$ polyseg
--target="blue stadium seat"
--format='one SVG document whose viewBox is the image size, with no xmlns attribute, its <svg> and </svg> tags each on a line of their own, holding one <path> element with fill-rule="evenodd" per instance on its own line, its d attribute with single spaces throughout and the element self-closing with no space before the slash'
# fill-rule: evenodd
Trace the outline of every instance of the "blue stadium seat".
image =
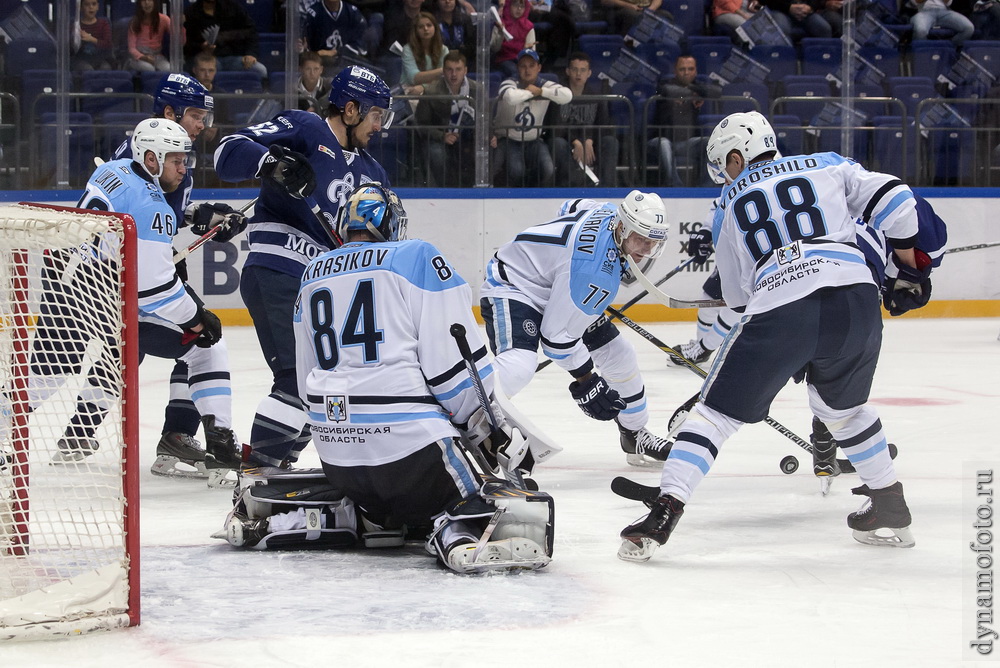
<svg viewBox="0 0 1000 668">
<path fill-rule="evenodd" d="M 732 42 L 724 44 L 703 44 L 689 45 L 689 53 L 696 59 L 698 71 L 705 74 L 718 70 L 729 57 L 732 49 Z"/>
<path fill-rule="evenodd" d="M 686 37 L 686 46 L 689 50 L 696 47 L 705 46 L 712 46 L 719 47 L 732 46 L 732 42 L 730 38 L 726 36 L 710 35 L 690 35 Z"/>
<path fill-rule="evenodd" d="M 93 157 L 96 153 L 93 119 L 89 114 L 72 111 L 69 115 L 69 166 L 70 186 L 75 187 L 82 187 L 94 169 Z M 56 156 L 57 128 L 55 124 L 56 114 L 46 113 L 41 116 L 41 124 L 36 135 L 40 175 L 51 177 L 56 167 Z M 50 177 L 49 185 L 53 185 Z"/>
<path fill-rule="evenodd" d="M 870 62 L 884 73 L 887 77 L 900 75 L 900 58 L 898 50 L 890 49 L 867 47 L 862 47 L 858 52 L 859 56 Z"/>
<path fill-rule="evenodd" d="M 653 67 L 660 70 L 665 76 L 672 76 L 676 60 L 681 54 L 681 49 L 679 45 L 670 43 L 658 44 L 647 43 L 639 45 L 634 48 L 635 55 Z"/>
<path fill-rule="evenodd" d="M 644 127 L 643 117 L 646 101 L 656 93 L 655 87 L 645 83 L 621 82 L 613 85 L 610 90 L 611 94 L 625 96 L 631 103 L 631 107 L 619 101 L 614 101 L 609 104 L 609 113 L 615 125 L 637 128 Z"/>
<path fill-rule="evenodd" d="M 841 66 L 842 50 L 840 40 L 833 38 L 807 38 L 801 39 L 802 63 L 802 73 L 806 75 L 825 75 L 836 71 Z"/>
<path fill-rule="evenodd" d="M 112 22 L 127 18 L 131 18 L 135 13 L 135 0 L 107 0 L 106 5 L 110 14 L 110 18 Z"/>
<path fill-rule="evenodd" d="M 596 35 L 584 34 L 577 37 L 579 49 L 585 52 L 591 57 L 591 68 L 595 76 L 600 73 L 606 73 L 610 66 L 616 59 L 624 44 L 624 38 L 619 35 Z"/>
<path fill-rule="evenodd" d="M 6 45 L 5 66 L 6 72 L 9 76 L 20 77 L 27 70 L 56 67 L 54 41 L 42 38 L 23 38 L 14 40 Z"/>
<path fill-rule="evenodd" d="M 1000 41 L 974 40 L 970 40 L 964 45 L 963 50 L 967 54 L 988 70 L 996 75 L 1000 73 Z"/>
<path fill-rule="evenodd" d="M 857 98 L 883 98 L 887 95 L 881 85 L 870 84 L 855 84 L 853 91 L 853 96 Z M 887 110 L 885 101 L 871 102 L 867 102 L 863 100 L 857 100 L 854 107 L 871 117 L 885 115 L 892 112 Z"/>
<path fill-rule="evenodd" d="M 814 77 L 809 81 L 803 74 L 789 81 L 785 81 L 783 97 L 827 97 L 831 95 L 829 83 L 821 78 Z M 800 125 L 805 125 L 818 113 L 825 103 L 824 101 L 795 100 L 782 103 L 777 105 L 775 111 L 780 114 L 797 116 L 800 120 Z"/>
<path fill-rule="evenodd" d="M 936 82 L 938 76 L 949 72 L 957 58 L 957 52 L 955 47 L 950 41 L 934 40 L 914 40 L 911 44 L 911 74 L 917 76 L 925 76 Z"/>
<path fill-rule="evenodd" d="M 107 112 L 102 115 L 99 125 L 100 132 L 98 154 L 102 158 L 109 159 L 127 137 L 131 136 L 132 132 L 137 124 L 150 116 L 144 112 Z"/>
<path fill-rule="evenodd" d="M 726 115 L 733 113 L 751 111 L 759 111 L 765 115 L 769 113 L 770 98 L 769 91 L 766 85 L 762 84 L 734 82 L 722 87 L 722 96 L 727 97 L 739 97 L 743 100 L 725 100 L 712 105 L 719 114 Z M 709 105 L 712 101 L 707 101 L 705 106 Z"/>
<path fill-rule="evenodd" d="M 608 25 L 606 21 L 599 20 L 595 21 L 577 21 L 575 24 L 576 30 L 578 35 L 589 34 L 605 34 L 608 29 Z"/>
<path fill-rule="evenodd" d="M 214 83 L 224 92 L 238 94 L 245 97 L 223 99 L 224 105 L 227 109 L 232 121 L 240 122 L 240 118 L 250 114 L 259 100 L 252 94 L 264 92 L 260 76 L 254 71 L 225 71 L 217 73 Z"/>
<path fill-rule="evenodd" d="M 269 74 L 276 72 L 285 70 L 285 54 L 286 50 L 285 45 L 286 40 L 284 33 L 260 33 L 258 37 L 258 46 L 259 60 L 267 69 Z"/>
<path fill-rule="evenodd" d="M 272 0 L 241 0 L 240 4 L 247 12 L 256 27 L 258 33 L 270 32 L 273 28 L 274 8 Z"/>
<path fill-rule="evenodd" d="M 98 94 L 102 93 L 111 94 L 134 94 L 133 74 L 129 71 L 107 70 L 94 70 L 81 73 L 81 92 Z M 83 98 L 80 105 L 81 112 L 92 114 L 95 118 L 101 114 L 111 112 L 131 112 L 136 111 L 136 101 L 134 97 L 127 98 L 117 97 L 97 98 Z"/>
<path fill-rule="evenodd" d="M 976 166 L 975 155 L 975 130 L 971 128 L 945 127 L 935 128 L 926 129 L 928 137 L 928 153 L 931 171 L 931 184 L 935 186 L 962 186 L 973 185 Z"/>
<path fill-rule="evenodd" d="M 872 169 L 897 176 L 904 180 L 913 180 L 919 176 L 912 171 L 915 164 L 916 142 L 917 135 L 911 118 L 903 118 L 897 115 L 886 115 L 873 118 L 873 154 Z"/>
<path fill-rule="evenodd" d="M 391 185 L 397 187 L 411 185 L 409 134 L 404 128 L 394 129 L 377 133 L 369 144 L 367 150 L 385 169 Z"/>
<path fill-rule="evenodd" d="M 269 70 L 268 87 L 268 91 L 272 94 L 284 94 L 287 76 L 283 70 Z"/>
<path fill-rule="evenodd" d="M 772 46 L 763 45 L 753 47 L 750 51 L 750 57 L 760 62 L 771 70 L 767 80 L 773 84 L 781 82 L 787 77 L 798 74 L 798 59 L 795 47 L 784 45 L 776 45 Z"/>
<path fill-rule="evenodd" d="M 802 155 L 805 151 L 804 143 L 805 133 L 799 116 L 778 114 L 770 116 L 770 121 L 774 129 L 779 150 L 783 156 Z"/>
<path fill-rule="evenodd" d="M 700 0 L 664 0 L 660 9 L 667 11 L 673 16 L 673 21 L 682 28 L 688 37 L 702 35 L 705 30 L 706 14 L 704 1 Z"/>
<path fill-rule="evenodd" d="M 918 104 L 923 100 L 938 97 L 937 92 L 926 77 L 899 77 L 889 83 L 889 95 L 902 101 L 906 108 L 907 115 L 911 120 L 915 115 Z"/>
<path fill-rule="evenodd" d="M 501 82 L 502 84 L 503 77 L 502 73 L 498 71 L 490 71 L 488 77 L 489 86 L 488 89 L 488 96 L 491 98 L 495 98 L 498 93 Z M 470 71 L 467 76 L 472 80 L 476 80 L 476 73 Z"/>
<path fill-rule="evenodd" d="M 36 101 L 39 95 L 55 93 L 57 70 L 38 70 L 32 69 L 22 71 L 21 84 L 21 120 L 28 120 L 33 119 L 46 112 L 55 112 L 56 101 L 55 96 Z"/>
</svg>

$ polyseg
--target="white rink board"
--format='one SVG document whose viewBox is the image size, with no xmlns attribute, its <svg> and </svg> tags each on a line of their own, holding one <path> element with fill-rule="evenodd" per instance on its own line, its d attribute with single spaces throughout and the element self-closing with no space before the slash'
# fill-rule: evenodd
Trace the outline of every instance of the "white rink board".
<svg viewBox="0 0 1000 668">
<path fill-rule="evenodd" d="M 482 281 L 485 264 L 497 248 L 523 229 L 554 218 L 563 198 L 515 199 L 427 199 L 408 197 L 403 201 L 409 217 L 408 237 L 426 239 L 436 245 L 474 289 L 478 305 L 478 288 Z M 243 305 L 238 289 L 238 273 L 246 254 L 245 236 L 239 245 L 209 243 L 187 260 L 191 282 L 212 309 L 242 309 Z M 994 279 L 1000 271 L 1000 251 L 1000 247 L 963 253 L 947 259 L 934 276 L 934 300 L 977 300 L 1000 299 L 1000 284 Z M 953 247 L 1000 240 L 1000 231 L 995 223 L 997 200 L 990 198 L 929 198 L 935 208 L 949 226 L 949 246 Z M 671 222 L 670 242 L 665 253 L 647 273 L 654 281 L 687 258 L 683 250 L 689 232 L 698 227 L 707 216 L 711 198 L 670 198 L 665 199 Z M 678 275 L 670 281 L 670 294 L 692 298 L 701 295 L 701 286 L 713 266 L 711 259 L 704 267 Z M 616 302 L 622 304 L 640 290 L 632 284 L 619 292 Z M 177 249 L 191 242 L 193 235 L 183 229 L 175 242 Z M 224 200 L 236 208 L 244 205 L 247 200 Z"/>
</svg>

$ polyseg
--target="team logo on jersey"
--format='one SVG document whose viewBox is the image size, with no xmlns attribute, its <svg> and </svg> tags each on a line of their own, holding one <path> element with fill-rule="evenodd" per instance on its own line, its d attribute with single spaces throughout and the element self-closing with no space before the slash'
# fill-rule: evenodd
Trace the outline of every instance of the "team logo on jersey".
<svg viewBox="0 0 1000 668">
<path fill-rule="evenodd" d="M 348 418 L 348 406 L 346 396 L 342 395 L 325 396 L 325 403 L 327 419 L 334 422 L 346 421 Z"/>
<path fill-rule="evenodd" d="M 525 333 L 532 337 L 537 336 L 538 330 L 537 326 L 535 322 L 531 320 L 524 320 L 522 325 Z"/>
<path fill-rule="evenodd" d="M 779 265 L 786 265 L 801 259 L 802 256 L 801 241 L 796 241 L 791 244 L 778 249 L 776 253 Z"/>
<path fill-rule="evenodd" d="M 326 154 L 335 159 L 337 157 L 334 151 L 328 147 L 322 144 L 318 146 L 318 150 Z"/>
</svg>

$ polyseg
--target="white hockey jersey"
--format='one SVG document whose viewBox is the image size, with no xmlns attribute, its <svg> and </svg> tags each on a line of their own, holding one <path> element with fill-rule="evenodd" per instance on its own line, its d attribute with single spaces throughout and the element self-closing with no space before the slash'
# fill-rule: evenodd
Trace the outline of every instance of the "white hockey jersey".
<svg viewBox="0 0 1000 668">
<path fill-rule="evenodd" d="M 299 393 L 306 406 L 316 448 L 323 462 L 341 466 L 373 466 L 398 460 L 437 440 L 459 435 L 452 423 L 465 423 L 480 405 L 451 329 L 452 323 L 462 323 L 487 394 L 493 393 L 494 372 L 470 307 L 472 290 L 432 244 L 418 240 L 379 243 L 350 243 L 320 256 L 308 264 L 293 312 Z"/>
<path fill-rule="evenodd" d="M 136 222 L 138 271 L 137 275 L 138 303 L 141 316 L 150 317 L 186 328 L 199 324 L 199 307 L 177 274 L 173 260 L 172 239 L 180 226 L 176 214 L 158 185 L 144 172 L 140 173 L 138 164 L 129 158 L 106 162 L 92 173 L 78 206 L 84 208 L 130 214 Z"/>
<path fill-rule="evenodd" d="M 591 355 L 580 340 L 585 331 L 613 301 L 621 284 L 622 266 L 612 227 L 617 207 L 613 203 L 584 201 L 581 208 L 547 223 L 524 230 L 511 241 L 501 246 L 486 267 L 485 280 L 480 290 L 481 297 L 511 299 L 528 304 L 543 315 L 539 331 L 544 354 L 569 372 L 586 367 Z"/>
<path fill-rule="evenodd" d="M 863 252 L 856 245 L 856 218 L 860 218 L 893 239 L 908 239 L 918 233 L 913 192 L 902 182 L 890 175 L 867 171 L 857 163 L 834 153 L 820 153 L 757 163 L 747 168 L 722 192 L 721 201 L 713 219 L 712 230 L 724 298 L 730 308 L 744 308 L 747 314 L 764 312 L 796 300 L 822 288 L 875 282 Z"/>
</svg>

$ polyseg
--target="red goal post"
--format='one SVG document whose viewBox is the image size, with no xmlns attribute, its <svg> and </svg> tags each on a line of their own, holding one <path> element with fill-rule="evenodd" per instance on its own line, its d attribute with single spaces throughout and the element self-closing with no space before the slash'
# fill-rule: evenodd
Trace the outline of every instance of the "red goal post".
<svg viewBox="0 0 1000 668">
<path fill-rule="evenodd" d="M 25 202 L 0 206 L 0 538 L 0 640 L 71 635 L 139 624 L 138 358 L 135 223 L 129 215 Z M 108 414 L 94 435 L 98 448 L 80 461 L 54 463 L 65 429 L 76 412 L 79 396 Z"/>
</svg>

